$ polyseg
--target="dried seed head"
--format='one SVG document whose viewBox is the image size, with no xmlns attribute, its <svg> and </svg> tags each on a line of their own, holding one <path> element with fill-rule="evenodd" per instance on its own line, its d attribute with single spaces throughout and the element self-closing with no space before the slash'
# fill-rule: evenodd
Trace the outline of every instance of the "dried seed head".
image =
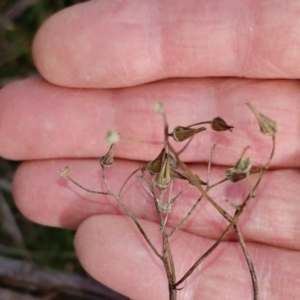
<svg viewBox="0 0 300 300">
<path fill-rule="evenodd" d="M 162 166 L 155 180 L 155 183 L 158 188 L 162 190 L 166 189 L 171 183 L 172 180 L 170 175 L 170 171 L 169 156 L 165 154 L 163 160 Z"/>
<path fill-rule="evenodd" d="M 231 168 L 227 170 L 226 171 L 225 175 L 228 180 L 234 183 L 239 181 L 247 177 L 246 173 L 242 173 L 236 172 L 236 169 L 235 168 Z"/>
<path fill-rule="evenodd" d="M 166 155 L 168 156 L 169 164 L 171 169 L 176 169 L 176 159 L 174 153 L 172 153 L 169 149 L 167 154 L 166 152 L 166 148 L 164 147 L 162 151 L 160 153 L 155 159 L 155 160 L 149 163 L 148 162 L 147 170 L 153 175 L 158 174 L 160 171 L 161 170 L 164 158 Z"/>
<path fill-rule="evenodd" d="M 236 164 L 234 167 L 234 170 L 238 173 L 248 173 L 250 171 L 252 164 L 251 159 L 248 157 L 242 157 Z"/>
<path fill-rule="evenodd" d="M 105 143 L 108 145 L 114 144 L 120 141 L 120 136 L 118 132 L 114 130 L 109 130 L 106 135 L 105 138 Z"/>
<path fill-rule="evenodd" d="M 148 163 L 148 164 L 147 168 L 149 172 L 153 175 L 158 174 L 161 169 L 164 156 L 165 156 L 165 148 L 163 148 L 163 149 L 157 157 L 152 162 Z"/>
<path fill-rule="evenodd" d="M 69 171 L 69 167 L 67 165 L 66 167 L 60 170 L 59 171 L 59 176 L 63 177 L 64 178 L 68 178 L 69 174 L 68 175 Z"/>
<path fill-rule="evenodd" d="M 246 100 L 246 105 L 248 106 L 255 116 L 259 124 L 261 132 L 265 135 L 269 136 L 274 137 L 277 131 L 277 126 L 276 122 L 267 117 L 259 112 L 258 110 L 254 108 L 252 104 L 247 101 Z"/>
<path fill-rule="evenodd" d="M 247 173 L 236 172 L 238 171 L 234 168 L 231 168 L 227 170 L 226 171 L 225 175 L 227 179 L 228 180 L 234 183 L 239 181 L 242 180 L 247 177 Z M 251 167 L 249 174 L 253 174 L 258 173 L 261 171 L 261 168 L 257 167 Z"/>
<path fill-rule="evenodd" d="M 115 144 L 112 144 L 110 147 L 109 151 L 103 156 L 99 158 L 99 162 L 102 168 L 106 168 L 112 166 L 112 165 L 114 162 L 114 152 Z"/>
<path fill-rule="evenodd" d="M 164 113 L 164 108 L 163 103 L 159 102 L 156 102 L 153 107 L 153 109 L 154 111 L 159 113 L 162 114 Z"/>
<path fill-rule="evenodd" d="M 189 138 L 191 137 L 198 132 L 206 130 L 206 128 L 205 127 L 195 128 L 186 127 L 180 126 L 176 126 L 178 127 L 175 127 L 172 133 L 172 135 L 175 141 L 180 142 L 184 141 Z"/>
<path fill-rule="evenodd" d="M 215 131 L 228 131 L 226 130 L 233 131 L 231 130 L 235 127 L 228 125 L 221 117 L 217 117 L 213 119 L 211 123 L 211 128 Z"/>
</svg>

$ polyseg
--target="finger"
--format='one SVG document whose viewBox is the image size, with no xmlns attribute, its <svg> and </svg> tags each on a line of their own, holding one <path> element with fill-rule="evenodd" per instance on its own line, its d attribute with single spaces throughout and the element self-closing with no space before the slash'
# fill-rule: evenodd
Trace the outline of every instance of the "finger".
<svg viewBox="0 0 300 300">
<path fill-rule="evenodd" d="M 116 149 L 116 157 L 140 160 L 153 160 L 161 150 L 162 144 L 150 145 L 163 141 L 163 118 L 152 110 L 153 104 L 158 101 L 163 101 L 171 131 L 178 125 L 186 126 L 197 122 L 210 120 L 219 115 L 235 127 L 233 132 L 213 132 L 208 126 L 206 131 L 198 134 L 181 158 L 187 161 L 208 161 L 213 142 L 217 144 L 214 159 L 215 164 L 231 165 L 236 163 L 246 145 L 251 147 L 246 153 L 257 163 L 263 163 L 267 159 L 272 147 L 270 138 L 264 136 L 260 133 L 258 124 L 254 116 L 243 102 L 245 98 L 250 100 L 262 113 L 276 121 L 278 125 L 276 152 L 272 166 L 287 167 L 300 167 L 299 152 L 300 104 L 299 99 L 300 87 L 297 81 L 257 81 L 232 79 L 182 80 L 172 80 L 145 85 L 128 89 L 108 90 L 90 90 L 66 89 L 54 86 L 38 79 L 33 79 L 12 84 L 0 91 L 0 155 L 12 159 L 36 159 L 70 157 L 98 157 L 106 152 L 108 148 L 104 143 L 104 137 L 108 130 L 114 128 L 120 132 L 122 136 L 145 141 L 149 143 L 121 142 Z M 173 143 L 179 151 L 183 144 Z"/>
<path fill-rule="evenodd" d="M 211 2 L 190 0 L 183 5 L 168 1 L 138 1 L 92 1 L 71 7 L 55 15 L 44 24 L 38 33 L 33 46 L 34 60 L 41 74 L 52 83 L 70 87 L 119 87 L 130 86 L 170 77 L 234 76 L 258 78 L 299 78 L 300 64 L 299 60 L 300 42 L 297 25 L 299 6 L 296 1 L 270 3 L 264 0 L 256 3 L 236 0 L 229 3 L 225 1 Z"/>
<path fill-rule="evenodd" d="M 77 232 L 75 244 L 78 256 L 83 266 L 94 278 L 133 299 L 168 299 L 168 292 L 166 276 L 162 263 L 152 252 L 132 223 L 131 219 L 113 216 L 98 216 L 89 219 L 80 226 Z M 198 268 L 183 284 L 183 289 L 178 291 L 178 299 L 201 299 L 212 300 L 225 298 L 232 299 L 243 299 L 248 300 L 253 299 L 253 295 L 249 271 L 238 243 L 223 242 Z M 298 252 L 249 243 L 248 248 L 256 270 L 261 299 L 298 299 L 300 294 L 300 287 L 298 283 L 300 257 Z M 176 277 L 178 281 L 191 266 L 214 242 L 205 238 L 195 237 L 187 233 L 181 232 L 171 242 L 176 271 Z M 156 224 L 149 222 L 141 221 L 145 230 L 157 248 L 161 249 L 159 232 Z"/>
<path fill-rule="evenodd" d="M 97 191 L 106 191 L 98 162 L 94 160 L 57 160 L 56 161 L 25 162 L 17 172 L 14 179 L 14 197 L 18 207 L 26 217 L 34 221 L 45 225 L 75 228 L 88 217 L 101 214 L 116 215 L 126 214 L 114 197 L 91 194 L 77 187 L 65 179 L 58 177 L 58 170 L 66 166 L 70 166 L 70 176 L 84 187 Z M 298 200 L 299 170 L 279 170 L 277 171 L 268 171 L 260 186 L 254 193 L 255 197 L 249 202 L 240 218 L 241 228 L 247 240 L 293 249 L 300 249 L 299 233 L 300 227 L 300 204 Z M 181 229 L 185 231 L 213 239 L 218 238 L 229 223 L 206 199 L 202 199 L 200 203 Z M 121 198 L 136 217 L 157 223 L 157 215 L 153 199 L 141 185 L 135 176 L 140 173 L 136 173 L 122 191 Z M 176 196 L 182 189 L 186 189 L 173 205 L 168 221 L 169 226 L 175 227 L 189 211 L 199 197 L 197 189 L 189 185 L 182 180 L 175 180 L 173 190 L 172 197 Z M 234 184 L 227 182 L 212 189 L 208 194 L 232 216 L 235 210 L 225 199 L 236 205 L 241 204 L 249 192 L 247 181 L 243 181 Z M 110 188 L 115 194 L 119 194 L 120 188 L 127 178 L 141 164 L 124 161 L 116 161 L 113 167 L 107 170 L 106 175 Z M 210 183 L 213 184 L 223 179 L 226 168 L 213 166 L 211 173 Z M 193 165 L 191 170 L 206 181 L 206 166 L 197 166 Z M 252 176 L 251 181 L 253 187 L 258 177 Z M 236 239 L 233 233 L 228 238 Z"/>
</svg>

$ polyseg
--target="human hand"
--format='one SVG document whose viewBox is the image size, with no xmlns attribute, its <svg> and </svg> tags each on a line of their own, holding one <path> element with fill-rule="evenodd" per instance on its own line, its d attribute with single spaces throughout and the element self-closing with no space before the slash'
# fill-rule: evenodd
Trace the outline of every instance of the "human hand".
<svg viewBox="0 0 300 300">
<path fill-rule="evenodd" d="M 188 160 L 195 172 L 203 173 L 205 168 L 200 162 L 207 161 L 213 141 L 217 143 L 213 161 L 215 165 L 211 178 L 220 178 L 226 169 L 234 164 L 245 146 L 251 145 L 248 154 L 257 163 L 265 162 L 271 147 L 270 141 L 260 135 L 257 124 L 242 101 L 247 98 L 265 114 L 278 122 L 277 145 L 272 167 L 239 220 L 256 269 L 262 299 L 299 299 L 299 253 L 300 203 L 298 198 L 299 176 L 299 132 L 300 112 L 298 72 L 300 44 L 298 32 L 298 6 L 296 1 L 270 3 L 266 2 L 191 1 L 187 2 L 161 1 L 91 1 L 65 10 L 51 18 L 40 30 L 33 46 L 34 60 L 44 79 L 34 78 L 13 83 L 0 91 L 0 156 L 25 161 L 14 176 L 14 195 L 18 206 L 25 216 L 40 224 L 77 229 L 75 247 L 83 267 L 99 281 L 134 299 L 167 299 L 167 282 L 165 271 L 132 223 L 113 199 L 90 195 L 66 184 L 57 174 L 58 170 L 66 165 L 70 165 L 72 176 L 89 188 L 101 189 L 97 158 L 107 151 L 102 139 L 109 129 L 116 128 L 123 134 L 138 139 L 156 142 L 162 140 L 162 122 L 159 115 L 151 112 L 153 103 L 159 101 L 164 103 L 170 127 L 190 124 L 220 115 L 236 128 L 231 134 L 203 133 L 196 138 L 183 156 L 183 161 Z M 179 291 L 179 299 L 253 299 L 250 276 L 239 245 L 232 233 L 230 241 L 223 242 L 219 247 L 187 281 L 183 290 Z M 190 266 L 218 237 L 228 223 L 205 201 L 172 241 L 178 279 Z M 107 175 L 112 188 L 118 188 L 131 171 L 141 164 L 138 160 L 150 161 L 158 154 L 160 146 L 123 142 L 116 146 L 116 155 L 119 159 Z M 124 200 L 140 220 L 150 237 L 158 241 L 158 231 L 154 206 L 137 182 L 125 190 Z M 238 191 L 229 184 L 212 194 L 226 210 L 230 210 L 224 199 L 239 201 L 246 192 L 241 184 Z M 170 217 L 170 225 L 175 225 L 194 201 L 184 193 Z M 177 79 L 161 80 L 173 77 Z"/>
</svg>

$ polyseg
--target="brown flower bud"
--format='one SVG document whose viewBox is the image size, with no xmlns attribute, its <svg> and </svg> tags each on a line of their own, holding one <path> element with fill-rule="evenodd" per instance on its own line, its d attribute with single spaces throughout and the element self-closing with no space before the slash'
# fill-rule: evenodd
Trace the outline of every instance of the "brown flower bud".
<svg viewBox="0 0 300 300">
<path fill-rule="evenodd" d="M 242 157 L 236 164 L 233 169 L 238 173 L 248 173 L 250 171 L 252 164 L 251 159 L 247 157 Z"/>
<path fill-rule="evenodd" d="M 227 179 L 228 180 L 234 183 L 239 181 L 247 177 L 246 173 L 240 173 L 235 170 L 237 169 L 231 168 L 227 170 L 226 171 L 225 175 Z"/>
<path fill-rule="evenodd" d="M 99 162 L 102 168 L 104 168 L 111 167 L 114 162 L 114 152 L 115 144 L 112 144 L 110 147 L 109 151 L 103 156 L 99 158 Z"/>
<path fill-rule="evenodd" d="M 175 141 L 180 142 L 184 141 L 189 138 L 193 136 L 195 134 L 202 131 L 203 131 L 207 129 L 205 127 L 195 128 L 186 127 L 180 126 L 176 126 L 178 127 L 175 127 L 172 133 L 172 135 Z"/>
<path fill-rule="evenodd" d="M 229 125 L 220 117 L 216 117 L 212 120 L 211 124 L 211 128 L 215 131 L 228 131 L 226 130 L 233 131 L 231 130 L 235 127 Z"/>
<path fill-rule="evenodd" d="M 165 146 L 162 151 L 160 153 L 156 158 L 156 159 L 148 164 L 147 169 L 152 175 L 158 174 L 160 171 L 162 167 L 164 157 L 165 157 L 166 154 L 168 157 L 170 168 L 175 169 L 176 169 L 176 159 L 173 153 L 172 153 L 169 149 L 167 154 L 166 151 Z"/>
<path fill-rule="evenodd" d="M 169 157 L 166 152 L 165 154 L 164 152 L 163 163 L 162 161 L 162 166 L 155 180 L 155 183 L 158 188 L 162 190 L 166 189 L 171 183 L 172 179 L 171 180 L 170 170 Z"/>
<path fill-rule="evenodd" d="M 247 101 L 246 100 L 246 105 L 248 106 L 255 116 L 259 124 L 261 132 L 265 135 L 269 136 L 274 137 L 277 131 L 277 126 L 276 122 L 270 119 L 264 115 L 260 113 L 257 109 L 254 108 L 252 104 Z"/>
<path fill-rule="evenodd" d="M 245 173 L 238 172 L 235 168 L 231 168 L 227 170 L 226 171 L 225 175 L 228 180 L 234 183 L 239 181 L 247 177 L 247 173 L 243 172 Z M 261 171 L 261 168 L 257 167 L 252 167 L 249 172 L 249 174 L 253 174 L 258 173 Z"/>
</svg>

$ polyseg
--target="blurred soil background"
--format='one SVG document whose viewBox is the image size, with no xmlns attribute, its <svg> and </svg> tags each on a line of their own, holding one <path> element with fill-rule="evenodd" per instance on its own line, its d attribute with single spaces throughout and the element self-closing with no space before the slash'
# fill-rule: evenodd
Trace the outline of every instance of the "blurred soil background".
<svg viewBox="0 0 300 300">
<path fill-rule="evenodd" d="M 10 161 L 0 157 L 0 300 L 17 299 L 119 299 L 128 299 L 99 284 L 87 276 L 77 260 L 74 250 L 73 243 L 74 231 L 65 230 L 40 226 L 29 221 L 21 215 L 14 204 L 11 186 L 13 175 L 20 162 Z M 12 81 L 34 76 L 38 73 L 33 63 L 31 55 L 31 44 L 36 32 L 43 22 L 54 13 L 67 7 L 84 1 L 68 0 L 0 0 L 0 88 Z"/>
</svg>

